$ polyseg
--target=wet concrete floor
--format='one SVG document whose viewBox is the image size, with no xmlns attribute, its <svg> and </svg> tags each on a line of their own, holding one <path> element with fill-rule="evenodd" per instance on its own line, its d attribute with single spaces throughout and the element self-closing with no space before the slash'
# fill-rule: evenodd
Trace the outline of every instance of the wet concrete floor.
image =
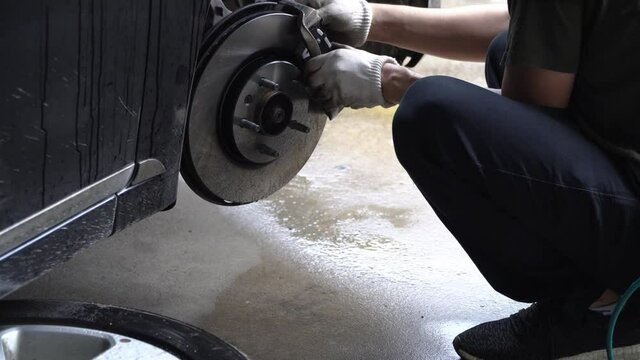
<svg viewBox="0 0 640 360">
<path fill-rule="evenodd" d="M 50 298 L 83 300 L 139 308 L 179 319 L 203 328 L 223 338 L 256 360 L 312 359 L 457 359 L 450 345 L 454 335 L 475 324 L 506 316 L 523 306 L 494 292 L 427 204 L 395 158 L 391 136 L 392 109 L 346 111 L 328 125 L 317 149 L 303 171 L 286 187 L 265 201 L 236 208 L 219 207 L 201 200 L 181 181 L 178 202 L 173 210 L 153 216 L 88 249 L 64 265 L 13 294 L 11 298 Z M 418 69 L 423 73 L 451 74 L 482 84 L 482 66 L 425 58 Z"/>
</svg>

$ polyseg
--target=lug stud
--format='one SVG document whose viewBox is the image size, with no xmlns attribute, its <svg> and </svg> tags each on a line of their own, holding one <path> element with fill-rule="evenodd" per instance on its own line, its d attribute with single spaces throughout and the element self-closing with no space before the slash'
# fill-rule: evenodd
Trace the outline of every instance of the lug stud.
<svg viewBox="0 0 640 360">
<path fill-rule="evenodd" d="M 261 133 L 261 126 L 247 119 L 240 119 L 236 124 L 242 128 L 251 130 L 257 133 Z"/>
<path fill-rule="evenodd" d="M 279 90 L 279 84 L 273 81 L 266 78 L 260 78 L 259 83 L 258 81 L 259 86 L 267 88 L 272 90 L 277 91 Z"/>
<path fill-rule="evenodd" d="M 310 128 L 307 126 L 301 123 L 294 120 L 291 120 L 288 125 L 291 129 L 305 133 L 309 133 L 310 132 Z"/>
<path fill-rule="evenodd" d="M 279 152 L 264 144 L 259 144 L 257 147 L 258 152 L 262 154 L 267 155 L 272 157 L 277 158 L 280 156 Z"/>
</svg>

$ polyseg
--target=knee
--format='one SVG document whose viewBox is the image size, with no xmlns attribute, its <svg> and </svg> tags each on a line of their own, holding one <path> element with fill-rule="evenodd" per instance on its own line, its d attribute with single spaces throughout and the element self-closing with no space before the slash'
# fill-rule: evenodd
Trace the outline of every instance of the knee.
<svg viewBox="0 0 640 360">
<path fill-rule="evenodd" d="M 487 50 L 486 62 L 489 64 L 496 65 L 501 62 L 504 55 L 506 49 L 507 37 L 507 33 L 506 31 L 499 34 L 493 38 Z"/>
<path fill-rule="evenodd" d="M 487 84 L 490 88 L 501 88 L 503 79 L 504 68 L 503 67 L 502 60 L 506 49 L 507 33 L 505 32 L 499 34 L 493 39 L 488 48 L 485 63 L 485 77 Z"/>
<path fill-rule="evenodd" d="M 392 129 L 394 146 L 399 161 L 406 168 L 408 163 L 419 153 L 422 157 L 431 155 L 425 145 L 435 140 L 442 127 L 452 123 L 451 114 L 457 102 L 456 89 L 460 80 L 453 78 L 441 76 L 425 77 L 417 81 L 407 90 L 394 116 Z"/>
<path fill-rule="evenodd" d="M 429 127 L 441 125 L 442 121 L 451 116 L 453 111 L 462 99 L 460 97 L 461 85 L 466 83 L 458 79 L 442 76 L 432 76 L 423 78 L 415 82 L 406 92 L 394 116 L 393 127 L 394 136 L 400 136 L 408 134 L 415 134 L 416 130 L 424 131 L 429 129 Z"/>
</svg>

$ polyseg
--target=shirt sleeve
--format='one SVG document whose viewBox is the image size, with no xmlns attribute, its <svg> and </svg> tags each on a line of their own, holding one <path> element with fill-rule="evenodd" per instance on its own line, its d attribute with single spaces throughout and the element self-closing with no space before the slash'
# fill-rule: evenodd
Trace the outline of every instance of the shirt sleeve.
<svg viewBox="0 0 640 360">
<path fill-rule="evenodd" d="M 576 73 L 579 65 L 582 41 L 583 23 L 583 0 L 512 0 L 509 4 L 509 10 L 511 15 L 508 39 L 504 62 L 506 66 L 513 65 L 527 66 L 567 73 Z"/>
</svg>

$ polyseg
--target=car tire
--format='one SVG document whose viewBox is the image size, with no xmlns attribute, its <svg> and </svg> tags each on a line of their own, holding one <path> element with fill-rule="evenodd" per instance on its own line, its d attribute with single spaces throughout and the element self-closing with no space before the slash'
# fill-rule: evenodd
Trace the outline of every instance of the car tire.
<svg viewBox="0 0 640 360">
<path fill-rule="evenodd" d="M 248 358 L 236 349 L 215 336 L 191 325 L 159 315 L 143 311 L 82 302 L 37 300 L 8 300 L 0 302 L 0 330 L 10 330 L 19 326 L 37 325 L 79 328 L 106 332 L 134 339 L 160 349 L 180 359 L 191 360 L 244 360 Z"/>
</svg>

